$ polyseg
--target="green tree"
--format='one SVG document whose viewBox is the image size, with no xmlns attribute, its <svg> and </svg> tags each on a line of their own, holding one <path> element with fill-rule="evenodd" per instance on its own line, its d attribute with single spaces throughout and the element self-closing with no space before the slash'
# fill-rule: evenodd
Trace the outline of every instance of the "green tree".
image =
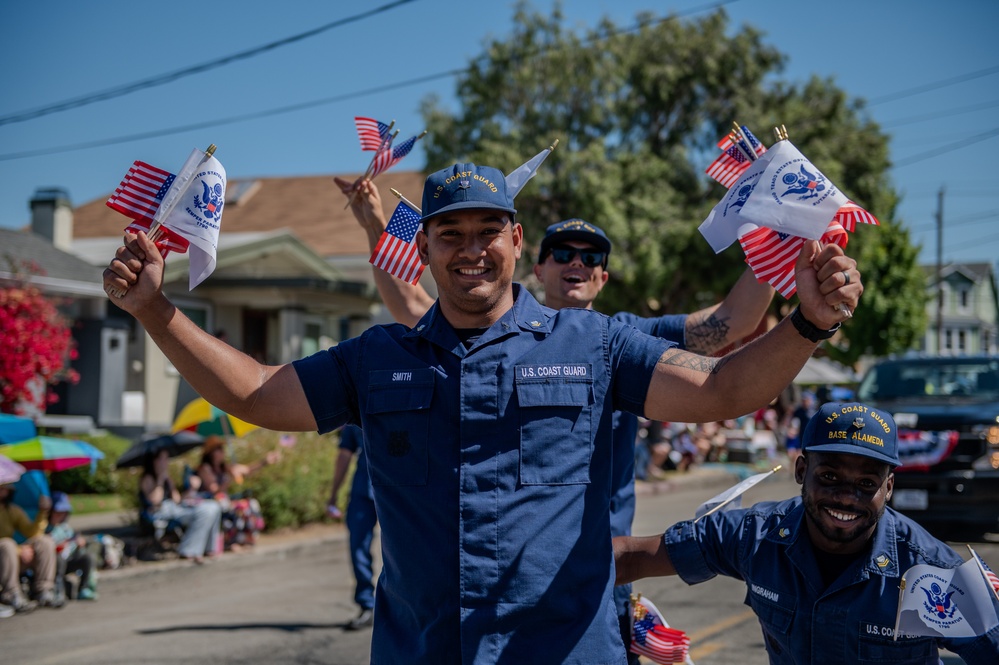
<svg viewBox="0 0 999 665">
<path fill-rule="evenodd" d="M 881 219 L 884 228 L 857 235 L 849 253 L 860 261 L 868 293 L 856 318 L 844 326 L 843 342 L 829 353 L 849 363 L 864 353 L 882 354 L 909 348 L 922 332 L 923 279 L 907 236 L 893 220 L 897 198 L 886 174 L 889 165 L 887 137 L 863 115 L 863 102 L 851 99 L 830 81 L 815 79 L 796 86 L 779 79 L 785 56 L 764 42 L 761 31 L 746 25 L 731 33 L 727 15 L 721 10 L 691 21 L 640 14 L 634 27 L 623 29 L 606 20 L 581 35 L 566 28 L 559 6 L 547 17 L 522 4 L 516 9 L 513 32 L 507 39 L 491 41 L 457 81 L 460 110 L 452 113 L 431 96 L 423 101 L 422 110 L 429 132 L 426 142 L 429 171 L 465 160 L 511 170 L 558 138 L 559 147 L 517 199 L 518 219 L 524 224 L 530 257 L 548 224 L 573 216 L 590 220 L 605 228 L 616 246 L 609 265 L 613 277 L 597 305 L 603 311 L 627 310 L 647 315 L 691 310 L 719 300 L 745 267 L 743 256 L 737 245 L 715 257 L 696 229 L 725 191 L 702 172 L 717 152 L 715 144 L 737 118 L 770 144 L 767 128 L 784 123 L 796 145 L 854 200 Z M 904 314 L 886 330 L 882 311 Z M 520 276 L 527 277 L 531 261 L 523 261 Z M 873 286 L 880 279 L 888 280 L 879 290 Z"/>
</svg>

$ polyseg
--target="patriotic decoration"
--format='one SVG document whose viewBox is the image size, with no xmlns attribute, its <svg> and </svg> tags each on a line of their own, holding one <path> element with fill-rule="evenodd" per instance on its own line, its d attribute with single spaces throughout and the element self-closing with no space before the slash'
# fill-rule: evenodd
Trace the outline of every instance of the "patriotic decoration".
<svg viewBox="0 0 999 665">
<path fill-rule="evenodd" d="M 647 657 L 655 663 L 666 665 L 677 663 L 688 663 L 692 665 L 689 656 L 690 639 L 684 632 L 669 627 L 662 615 L 651 601 L 638 595 L 632 597 L 632 630 L 630 651 L 637 655 Z"/>
<path fill-rule="evenodd" d="M 136 234 L 140 231 L 149 232 L 153 216 L 167 191 L 174 181 L 176 176 L 169 172 L 141 161 L 135 161 L 107 202 L 107 206 L 134 220 L 126 227 L 125 232 Z M 171 251 L 185 253 L 190 245 L 186 239 L 168 230 L 164 232 L 156 244 L 164 258 Z"/>
<path fill-rule="evenodd" d="M 379 150 L 374 157 L 368 178 L 372 179 L 378 175 L 386 171 L 410 153 L 416 142 L 423 135 L 421 134 L 410 138 L 393 148 L 388 144 Z"/>
<path fill-rule="evenodd" d="M 540 166 L 548 156 L 552 153 L 559 143 L 557 138 L 553 144 L 530 160 L 507 175 L 505 181 L 508 193 L 511 198 L 515 198 L 520 192 L 529 180 L 535 176 Z"/>
<path fill-rule="evenodd" d="M 737 484 L 701 504 L 695 511 L 695 521 L 708 514 L 721 510 L 728 510 L 737 508 L 741 506 L 741 495 L 760 482 L 764 480 L 780 469 L 780 464 L 774 469 L 748 477 Z"/>
<path fill-rule="evenodd" d="M 992 598 L 993 592 L 982 573 L 977 556 L 952 569 L 945 569 L 922 564 L 911 567 L 903 576 L 894 638 L 924 636 L 957 638 L 981 636 L 999 624 L 999 619 L 993 606 Z"/>
<path fill-rule="evenodd" d="M 362 151 L 377 151 L 381 149 L 385 140 L 389 137 L 392 128 L 392 124 L 387 125 L 381 122 L 371 118 L 356 116 L 354 119 L 361 145 Z"/>
<path fill-rule="evenodd" d="M 879 225 L 876 218 L 850 200 L 786 139 L 780 140 L 768 151 L 746 127 L 739 127 L 718 144 L 725 151 L 707 170 L 708 174 L 731 189 L 698 228 L 717 254 L 738 240 L 757 279 L 769 283 L 786 299 L 796 292 L 794 265 L 806 238 L 846 246 L 849 232 L 854 231 L 858 223 Z"/>
<path fill-rule="evenodd" d="M 391 217 L 369 260 L 371 264 L 411 284 L 417 284 L 425 267 L 420 260 L 415 241 L 416 234 L 420 227 L 420 214 L 405 203 L 400 202 Z"/>
<path fill-rule="evenodd" d="M 737 126 L 737 131 L 734 131 L 718 142 L 718 147 L 725 151 L 706 169 L 706 173 L 727 188 L 731 187 L 745 170 L 761 155 L 766 152 L 766 147 L 744 126 Z"/>
<path fill-rule="evenodd" d="M 930 467 L 938 463 L 949 456 L 959 442 L 960 434 L 957 430 L 928 431 L 898 428 L 898 451 L 901 467 L 908 471 L 928 471 Z"/>
<path fill-rule="evenodd" d="M 981 572 L 996 598 L 999 600 L 999 578 L 976 552 L 968 544 L 968 547 Z"/>
<path fill-rule="evenodd" d="M 175 175 L 142 162 L 136 162 L 107 202 L 108 206 L 132 218 L 128 231 L 148 231 L 165 257 L 170 250 L 183 252 L 191 246 L 189 288 L 193 289 L 212 273 L 216 264 L 217 243 L 224 200 L 226 177 L 225 169 L 212 154 L 215 150 L 213 145 L 208 152 L 197 149 L 193 150 L 179 172 Z"/>
</svg>

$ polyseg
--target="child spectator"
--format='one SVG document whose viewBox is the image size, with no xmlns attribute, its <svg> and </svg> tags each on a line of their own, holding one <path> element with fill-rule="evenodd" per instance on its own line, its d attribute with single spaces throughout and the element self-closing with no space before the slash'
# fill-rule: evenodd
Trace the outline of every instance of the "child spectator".
<svg viewBox="0 0 999 665">
<path fill-rule="evenodd" d="M 67 573 L 74 573 L 80 579 L 76 598 L 80 600 L 96 600 L 97 565 L 89 548 L 87 538 L 77 534 L 67 521 L 73 509 L 67 494 L 55 490 L 52 494 L 52 507 L 47 532 L 54 542 L 58 556 L 57 592 L 65 587 L 65 577 Z"/>
</svg>

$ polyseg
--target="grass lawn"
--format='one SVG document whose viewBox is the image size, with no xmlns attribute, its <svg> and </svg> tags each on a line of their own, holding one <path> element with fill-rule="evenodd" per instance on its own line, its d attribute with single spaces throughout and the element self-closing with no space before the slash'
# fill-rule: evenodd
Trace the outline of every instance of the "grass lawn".
<svg viewBox="0 0 999 665">
<path fill-rule="evenodd" d="M 75 494 L 70 497 L 74 514 L 83 514 L 112 511 L 125 510 L 131 507 L 124 504 L 121 496 L 114 494 Z"/>
</svg>

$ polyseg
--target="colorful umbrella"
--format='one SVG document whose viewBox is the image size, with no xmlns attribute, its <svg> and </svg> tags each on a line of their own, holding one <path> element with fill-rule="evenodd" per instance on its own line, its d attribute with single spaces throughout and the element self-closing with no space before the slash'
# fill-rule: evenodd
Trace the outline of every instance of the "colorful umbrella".
<svg viewBox="0 0 999 665">
<path fill-rule="evenodd" d="M 176 433 L 185 430 L 195 432 L 203 436 L 216 435 L 241 437 L 258 427 L 230 415 L 199 397 L 185 405 L 171 426 L 171 432 Z"/>
<path fill-rule="evenodd" d="M 176 456 L 202 445 L 204 441 L 204 437 L 189 431 L 181 431 L 174 434 L 167 434 L 141 440 L 128 449 L 116 462 L 116 468 L 122 469 L 128 467 L 141 466 L 147 456 L 153 456 L 162 450 L 167 450 L 170 457 Z"/>
<path fill-rule="evenodd" d="M 43 436 L 37 436 L 27 440 L 0 446 L 0 453 L 12 460 L 18 462 L 27 469 L 36 469 L 48 471 L 59 471 L 87 464 L 93 465 L 106 455 L 98 449 L 84 441 Z"/>
<path fill-rule="evenodd" d="M 0 454 L 0 486 L 17 482 L 26 470 L 22 465 L 17 463 Z"/>
<path fill-rule="evenodd" d="M 26 440 L 31 438 L 37 435 L 36 427 L 33 420 L 9 414 L 0 413 L 0 444 L 6 444 Z"/>
</svg>

